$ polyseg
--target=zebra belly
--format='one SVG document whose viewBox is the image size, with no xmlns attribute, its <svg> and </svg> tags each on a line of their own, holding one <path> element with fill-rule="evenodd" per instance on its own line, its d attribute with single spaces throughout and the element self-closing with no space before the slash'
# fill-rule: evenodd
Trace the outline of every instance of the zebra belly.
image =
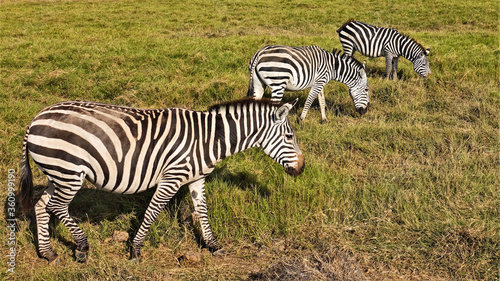
<svg viewBox="0 0 500 281">
<path fill-rule="evenodd" d="M 291 91 L 299 91 L 304 90 L 311 87 L 312 86 L 308 85 L 304 87 L 305 86 L 300 86 L 295 84 L 289 83 L 288 85 L 287 83 L 286 90 Z"/>
<path fill-rule="evenodd" d="M 99 163 L 102 159 L 77 149 L 73 150 L 65 150 L 64 152 L 44 147 L 44 151 L 38 151 L 41 149 L 32 143 L 29 143 L 30 155 L 37 165 L 48 178 L 52 182 L 59 186 L 75 188 L 80 188 L 85 178 L 91 182 L 97 187 L 115 193 L 132 194 L 142 192 L 157 185 L 157 180 L 152 177 L 141 178 L 137 181 L 130 180 L 134 177 L 135 171 L 124 171 L 116 165 L 104 165 Z M 62 142 L 51 140 L 52 143 L 62 144 Z M 32 140 L 37 138 L 32 136 Z M 47 141 L 43 144 L 48 145 Z M 160 173 L 152 173 L 153 175 Z"/>
<path fill-rule="evenodd" d="M 385 56 L 385 51 L 384 53 L 383 48 L 375 46 L 376 47 L 370 46 L 365 46 L 362 48 L 360 48 L 357 44 L 355 49 L 363 55 L 369 57 L 380 57 Z"/>
<path fill-rule="evenodd" d="M 37 122 L 38 127 L 33 126 L 28 137 L 28 149 L 32 158 L 46 175 L 50 181 L 60 186 L 70 186 L 74 188 L 80 187 L 85 177 L 96 186 L 110 192 L 131 194 L 144 191 L 156 185 L 158 181 L 160 167 L 150 163 L 144 163 L 145 159 L 140 159 L 134 154 L 134 150 L 129 150 L 121 159 L 117 159 L 116 154 L 102 142 L 96 140 L 90 132 L 78 132 L 78 141 L 66 131 L 54 130 L 44 126 L 39 126 L 44 122 Z"/>
</svg>

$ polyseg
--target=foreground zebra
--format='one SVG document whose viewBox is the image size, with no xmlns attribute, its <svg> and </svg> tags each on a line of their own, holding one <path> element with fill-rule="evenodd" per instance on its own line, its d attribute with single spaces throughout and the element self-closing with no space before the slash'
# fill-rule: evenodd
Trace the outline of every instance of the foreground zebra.
<svg viewBox="0 0 500 281">
<path fill-rule="evenodd" d="M 424 47 L 408 36 L 403 35 L 395 29 L 379 27 L 358 21 L 350 20 L 337 30 L 344 52 L 351 57 L 357 49 L 363 56 L 374 57 L 378 57 L 385 56 L 386 60 L 386 78 L 389 79 L 391 72 L 391 66 L 392 64 L 393 79 L 397 79 L 397 70 L 398 58 L 402 56 L 412 62 L 415 70 L 420 76 L 425 77 L 431 73 L 427 56 L 429 53 L 430 49 L 424 49 Z"/>
<path fill-rule="evenodd" d="M 323 88 L 329 81 L 334 80 L 344 83 L 349 87 L 349 93 L 358 112 L 363 115 L 367 110 L 369 104 L 368 83 L 364 65 L 350 56 L 342 55 L 337 51 L 329 52 L 317 46 L 294 47 L 269 45 L 262 48 L 254 54 L 249 64 L 250 79 L 248 92 L 247 96 L 253 96 L 258 99 L 262 98 L 266 84 L 271 90 L 272 100 L 281 100 L 285 90 L 296 91 L 311 88 L 299 119 L 304 120 L 311 105 L 318 95 L 322 119 L 326 120 L 324 95 Z"/>
<path fill-rule="evenodd" d="M 51 214 L 56 215 L 72 234 L 77 244 L 75 254 L 77 261 L 85 261 L 89 248 L 87 237 L 68 214 L 68 205 L 81 187 L 85 178 L 98 187 L 110 192 L 132 194 L 157 186 L 142 223 L 132 243 L 131 258 L 140 257 L 140 252 L 146 233 L 161 211 L 182 185 L 188 184 L 195 211 L 200 223 L 204 242 L 213 251 L 219 248 L 213 236 L 208 222 L 204 183 L 216 164 L 226 157 L 251 147 L 261 147 L 265 153 L 282 165 L 287 173 L 294 176 L 300 175 L 304 168 L 304 159 L 297 144 L 296 137 L 287 116 L 294 104 L 287 103 L 281 106 L 268 100 L 258 101 L 246 99 L 229 103 L 212 106 L 207 112 L 201 112 L 178 108 L 171 108 L 155 110 L 124 107 L 91 102 L 75 101 L 57 103 L 41 111 L 30 123 L 24 139 L 20 186 L 20 202 L 25 212 L 32 208 L 33 186 L 29 155 L 47 176 L 49 183 L 41 198 L 35 205 L 37 224 L 39 254 L 50 261 L 58 260 L 49 243 L 48 223 Z"/>
</svg>

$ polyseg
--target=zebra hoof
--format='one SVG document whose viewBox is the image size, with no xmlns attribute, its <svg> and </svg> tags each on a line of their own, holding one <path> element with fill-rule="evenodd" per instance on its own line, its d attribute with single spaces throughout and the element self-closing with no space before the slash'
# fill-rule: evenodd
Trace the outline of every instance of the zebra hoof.
<svg viewBox="0 0 500 281">
<path fill-rule="evenodd" d="M 83 251 L 75 250 L 75 260 L 78 262 L 83 263 L 87 261 L 87 257 L 88 257 L 87 255 L 88 251 Z"/>
<path fill-rule="evenodd" d="M 136 249 L 135 247 L 131 247 L 130 254 L 130 258 L 128 259 L 133 260 L 135 260 L 139 262 L 140 262 L 141 252 L 140 254 L 140 249 Z"/>
<path fill-rule="evenodd" d="M 56 266 L 60 264 L 61 263 L 61 259 L 59 258 L 57 254 L 53 254 L 50 258 L 48 258 L 49 265 L 54 266 Z"/>
<path fill-rule="evenodd" d="M 322 124 L 326 124 L 329 123 L 329 120 L 325 118 L 326 119 L 322 119 L 320 123 Z"/>
<path fill-rule="evenodd" d="M 212 253 L 212 255 L 217 257 L 221 256 L 225 256 L 226 255 L 226 251 L 224 249 L 220 249 L 215 251 Z"/>
</svg>

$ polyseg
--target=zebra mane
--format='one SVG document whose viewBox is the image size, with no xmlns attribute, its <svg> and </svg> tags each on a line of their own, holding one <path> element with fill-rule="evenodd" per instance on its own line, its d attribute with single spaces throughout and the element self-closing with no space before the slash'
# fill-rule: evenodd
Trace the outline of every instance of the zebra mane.
<svg viewBox="0 0 500 281">
<path fill-rule="evenodd" d="M 226 107 L 226 108 L 239 106 L 247 104 L 270 105 L 276 107 L 282 104 L 281 103 L 281 102 L 271 100 L 271 99 L 264 98 L 260 99 L 255 99 L 252 97 L 247 97 L 240 99 L 231 101 L 223 102 L 213 105 L 208 108 L 208 111 L 212 111 L 216 110 L 217 111 L 221 108 Z"/>
<path fill-rule="evenodd" d="M 404 38 L 412 42 L 418 46 L 420 47 L 421 51 L 425 53 L 426 50 L 425 47 L 418 42 L 414 39 L 408 35 L 403 33 L 400 33 Z"/>
<path fill-rule="evenodd" d="M 332 51 L 332 52 L 336 58 L 337 57 L 342 60 L 349 62 L 351 62 L 356 66 L 360 68 L 364 68 L 363 64 L 357 60 L 353 57 L 346 54 L 347 53 L 342 53 L 342 51 L 334 48 Z"/>
<path fill-rule="evenodd" d="M 345 26 L 349 24 L 350 23 L 356 21 L 352 18 L 351 18 L 343 24 L 340 28 L 338 28 L 336 32 L 339 33 L 340 33 L 341 30 L 345 28 Z"/>
</svg>

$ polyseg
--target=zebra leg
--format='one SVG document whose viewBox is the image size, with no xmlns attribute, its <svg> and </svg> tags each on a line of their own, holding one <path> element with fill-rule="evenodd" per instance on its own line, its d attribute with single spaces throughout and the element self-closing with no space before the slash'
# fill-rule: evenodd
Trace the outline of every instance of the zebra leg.
<svg viewBox="0 0 500 281">
<path fill-rule="evenodd" d="M 71 216 L 69 215 L 68 208 L 69 205 L 78 191 L 80 189 L 81 185 L 76 188 L 74 187 L 65 187 L 58 185 L 51 199 L 48 203 L 46 208 L 48 212 L 52 213 L 57 216 L 62 223 L 66 226 L 73 236 L 77 246 L 75 250 L 75 257 L 76 261 L 81 262 L 85 262 L 87 259 L 87 254 L 89 250 L 88 240 L 86 235 L 78 226 Z M 82 178 L 82 184 L 83 182 L 83 177 Z"/>
<path fill-rule="evenodd" d="M 389 79 L 390 77 L 391 72 L 392 62 L 393 57 L 389 54 L 386 54 L 385 58 L 386 60 L 386 79 Z"/>
<path fill-rule="evenodd" d="M 320 83 L 318 84 L 314 84 L 311 89 L 308 96 L 304 106 L 303 112 L 301 114 L 300 119 L 302 122 L 305 118 L 309 109 L 313 102 L 315 100 L 319 93 L 323 91 L 323 89 L 324 83 Z"/>
<path fill-rule="evenodd" d="M 325 106 L 326 106 L 325 102 L 324 89 L 322 89 L 320 93 L 319 92 L 318 97 L 320 108 L 322 118 L 322 122 L 326 122 L 326 113 Z"/>
<path fill-rule="evenodd" d="M 271 94 L 271 101 L 277 101 L 277 102 L 281 101 L 285 90 L 285 86 L 284 85 L 282 86 L 274 87 L 272 88 L 270 87 L 272 91 Z"/>
<path fill-rule="evenodd" d="M 253 76 L 250 82 L 251 84 L 249 87 L 249 91 L 247 95 L 248 96 L 252 96 L 256 99 L 260 99 L 263 97 L 265 89 L 265 86 L 257 74 L 254 74 L 254 78 Z"/>
<path fill-rule="evenodd" d="M 152 223 L 155 221 L 159 214 L 164 208 L 169 201 L 177 192 L 180 186 L 179 180 L 172 180 L 170 181 L 164 180 L 159 183 L 156 191 L 153 196 L 145 213 L 143 221 L 139 229 L 132 242 L 130 255 L 130 259 L 139 258 L 141 254 L 140 252 L 146 235 Z"/>
<path fill-rule="evenodd" d="M 341 42 L 342 47 L 345 54 L 349 56 L 352 56 L 354 53 L 355 52 L 354 47 L 353 45 L 347 42 Z M 335 50 L 334 48 L 332 52 L 336 52 L 336 48 Z"/>
<path fill-rule="evenodd" d="M 399 57 L 395 57 L 392 59 L 393 79 L 393 80 L 397 80 L 398 79 L 397 74 L 398 58 Z"/>
<path fill-rule="evenodd" d="M 215 239 L 209 225 L 208 218 L 208 214 L 205 193 L 205 178 L 202 178 L 190 184 L 189 183 L 189 188 L 195 211 L 195 214 L 199 221 L 204 241 L 206 245 L 212 253 L 220 249 L 220 248 Z"/>
<path fill-rule="evenodd" d="M 50 214 L 46 211 L 47 204 L 51 199 L 54 192 L 54 185 L 49 181 L 47 189 L 43 193 L 41 197 L 35 206 L 35 210 L 37 225 L 38 246 L 38 250 L 41 257 L 45 258 L 51 263 L 57 263 L 59 259 L 58 260 L 58 255 L 54 253 L 50 244 L 49 227 Z"/>
</svg>

